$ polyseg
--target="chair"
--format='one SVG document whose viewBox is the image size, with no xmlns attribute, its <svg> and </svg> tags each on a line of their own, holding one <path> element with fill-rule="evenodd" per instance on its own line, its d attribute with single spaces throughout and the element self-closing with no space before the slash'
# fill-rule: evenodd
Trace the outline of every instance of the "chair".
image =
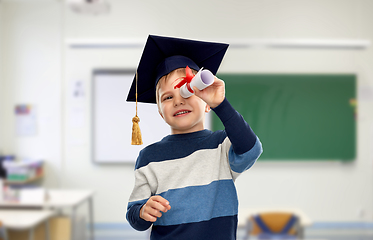
<svg viewBox="0 0 373 240">
<path fill-rule="evenodd" d="M 300 224 L 299 217 L 292 213 L 284 212 L 264 212 L 252 216 L 248 219 L 247 226 L 247 234 L 245 239 L 248 239 L 250 235 L 255 236 L 259 239 L 303 239 L 303 233 Z"/>
</svg>

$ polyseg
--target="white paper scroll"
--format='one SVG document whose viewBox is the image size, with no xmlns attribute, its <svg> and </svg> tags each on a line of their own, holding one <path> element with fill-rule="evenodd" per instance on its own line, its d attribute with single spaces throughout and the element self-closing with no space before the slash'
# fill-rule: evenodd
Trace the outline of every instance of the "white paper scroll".
<svg viewBox="0 0 373 240">
<path fill-rule="evenodd" d="M 202 90 L 207 87 L 211 85 L 214 81 L 214 75 L 208 70 L 203 70 L 203 68 L 201 68 L 191 81 L 190 86 L 192 90 L 195 85 L 199 90 Z M 194 93 L 189 91 L 186 85 L 188 84 L 184 84 L 181 88 L 180 86 L 180 95 L 184 98 L 188 98 L 194 94 Z"/>
</svg>

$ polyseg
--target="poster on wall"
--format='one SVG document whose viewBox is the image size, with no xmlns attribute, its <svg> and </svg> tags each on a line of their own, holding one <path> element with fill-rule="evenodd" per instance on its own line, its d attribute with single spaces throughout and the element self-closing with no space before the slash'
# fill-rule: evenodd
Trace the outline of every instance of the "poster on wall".
<svg viewBox="0 0 373 240">
<path fill-rule="evenodd" d="M 86 102 L 85 85 L 83 80 L 73 80 L 70 85 L 69 100 L 70 104 L 69 115 L 69 127 L 76 128 L 82 128 L 85 126 L 86 122 Z"/>
<path fill-rule="evenodd" d="M 19 136 L 35 136 L 37 133 L 37 123 L 36 112 L 36 108 L 30 104 L 17 104 L 15 107 L 15 119 L 16 135 Z"/>
</svg>

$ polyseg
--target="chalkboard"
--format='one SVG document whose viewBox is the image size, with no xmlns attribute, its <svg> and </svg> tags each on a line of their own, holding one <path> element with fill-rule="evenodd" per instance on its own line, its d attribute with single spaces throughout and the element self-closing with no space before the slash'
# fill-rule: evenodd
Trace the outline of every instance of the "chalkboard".
<svg viewBox="0 0 373 240">
<path fill-rule="evenodd" d="M 356 76 L 352 74 L 303 74 L 218 74 L 219 78 L 225 81 L 226 87 L 226 96 L 236 110 L 240 112 L 261 140 L 264 151 L 260 160 L 329 160 L 350 161 L 355 159 L 356 151 Z M 212 119 L 212 126 L 213 130 L 223 129 L 223 126 L 218 118 L 214 115 Z"/>
<path fill-rule="evenodd" d="M 93 162 L 100 163 L 123 163 L 127 162 L 132 163 L 136 161 L 139 151 L 148 145 L 154 142 L 159 141 L 165 136 L 170 134 L 170 128 L 159 115 L 157 105 L 153 104 L 138 103 L 138 115 L 140 119 L 140 128 L 142 133 L 143 145 L 131 145 L 132 129 L 132 119 L 136 113 L 135 103 L 125 101 L 133 79 L 135 71 L 128 70 L 96 70 L 93 72 L 92 93 L 92 152 Z"/>
</svg>

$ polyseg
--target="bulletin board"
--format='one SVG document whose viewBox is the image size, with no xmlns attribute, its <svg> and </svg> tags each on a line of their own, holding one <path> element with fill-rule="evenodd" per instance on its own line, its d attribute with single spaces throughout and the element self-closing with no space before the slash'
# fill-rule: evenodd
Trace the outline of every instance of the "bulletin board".
<svg viewBox="0 0 373 240">
<path fill-rule="evenodd" d="M 92 147 L 92 154 L 93 162 L 98 163 L 134 163 L 140 151 L 146 146 L 157 141 L 170 134 L 170 128 L 159 115 L 157 105 L 153 104 L 138 103 L 138 115 L 140 119 L 140 128 L 142 133 L 143 145 L 131 145 L 132 129 L 132 119 L 136 113 L 136 106 L 134 102 L 126 102 L 127 95 L 133 80 L 135 74 L 135 70 L 105 70 L 99 69 L 93 71 L 92 88 Z"/>
<path fill-rule="evenodd" d="M 226 96 L 236 110 L 240 112 L 261 140 L 264 150 L 260 160 L 307 160 L 327 161 L 331 160 L 346 161 L 355 160 L 356 151 L 356 76 L 352 74 L 218 74 L 218 77 L 224 80 L 226 85 Z M 216 130 L 225 128 L 215 114 L 212 119 L 212 129 Z"/>
</svg>

